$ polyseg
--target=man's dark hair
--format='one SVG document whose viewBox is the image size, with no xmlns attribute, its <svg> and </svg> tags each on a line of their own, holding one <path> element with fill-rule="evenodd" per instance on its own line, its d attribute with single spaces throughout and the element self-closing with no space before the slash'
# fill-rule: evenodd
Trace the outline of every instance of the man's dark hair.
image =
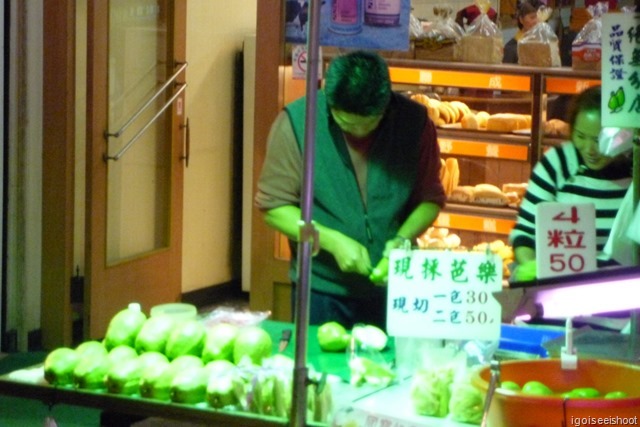
<svg viewBox="0 0 640 427">
<path fill-rule="evenodd" d="M 596 111 L 600 112 L 601 108 L 601 86 L 593 86 L 583 91 L 574 97 L 569 107 L 568 122 L 571 130 L 573 130 L 577 117 L 582 111 Z"/>
<path fill-rule="evenodd" d="M 372 52 L 360 51 L 356 51 L 336 57 L 331 62 L 325 76 L 325 93 L 329 107 L 344 111 L 353 114 L 364 116 L 370 116 L 382 114 L 386 108 L 391 95 L 391 84 L 387 64 L 380 56 Z"/>
</svg>

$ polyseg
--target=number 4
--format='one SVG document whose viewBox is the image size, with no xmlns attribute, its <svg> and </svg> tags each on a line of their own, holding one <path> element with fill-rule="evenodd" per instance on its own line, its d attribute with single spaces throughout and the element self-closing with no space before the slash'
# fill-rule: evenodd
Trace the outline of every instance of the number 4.
<svg viewBox="0 0 640 427">
<path fill-rule="evenodd" d="M 570 222 L 575 224 L 575 223 L 579 222 L 580 218 L 579 219 L 577 207 L 573 206 L 572 208 L 571 206 L 571 214 L 568 216 L 565 215 L 565 212 L 561 212 L 555 216 L 554 215 L 553 220 L 558 221 L 570 221 Z"/>
</svg>

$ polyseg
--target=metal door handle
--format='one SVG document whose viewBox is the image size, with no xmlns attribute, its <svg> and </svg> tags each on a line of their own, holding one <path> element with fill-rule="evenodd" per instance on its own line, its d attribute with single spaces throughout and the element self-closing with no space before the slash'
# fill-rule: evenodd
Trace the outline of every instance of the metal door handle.
<svg viewBox="0 0 640 427">
<path fill-rule="evenodd" d="M 168 107 L 172 105 L 175 101 L 187 87 L 187 83 L 180 83 L 175 86 L 179 89 L 161 108 L 115 155 L 111 156 L 107 153 L 104 154 L 105 161 L 110 160 L 118 161 L 124 154 L 142 135 L 161 115 Z M 189 63 L 185 62 L 180 67 L 158 90 L 157 92 L 126 121 L 118 131 L 111 133 L 105 130 L 105 139 L 112 137 L 116 138 L 120 137 L 129 126 L 168 88 L 187 67 Z"/>
<path fill-rule="evenodd" d="M 185 140 L 184 155 L 180 156 L 180 160 L 184 160 L 185 162 L 185 167 L 189 167 L 190 149 L 190 135 L 189 118 L 186 118 L 186 122 L 185 123 L 180 125 L 180 129 L 184 129 L 185 133 Z"/>
</svg>

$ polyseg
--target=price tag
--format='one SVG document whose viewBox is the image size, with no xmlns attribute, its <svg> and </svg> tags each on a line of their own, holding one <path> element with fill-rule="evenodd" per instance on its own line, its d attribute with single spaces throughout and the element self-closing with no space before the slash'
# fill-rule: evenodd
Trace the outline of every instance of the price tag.
<svg viewBox="0 0 640 427">
<path fill-rule="evenodd" d="M 536 205 L 536 218 L 545 218 L 545 221 L 538 221 L 536 231 L 537 278 L 544 278 L 593 271 L 597 268 L 596 256 L 595 213 L 595 207 L 592 203 L 580 204 L 573 204 L 549 202 L 543 202 Z"/>
<path fill-rule="evenodd" d="M 393 336 L 447 339 L 467 339 L 496 340 L 500 337 L 501 307 L 492 294 L 502 289 L 502 259 L 495 254 L 426 250 L 417 250 L 409 251 L 397 249 L 391 252 L 389 270 L 387 310 L 387 327 L 389 334 Z"/>
</svg>

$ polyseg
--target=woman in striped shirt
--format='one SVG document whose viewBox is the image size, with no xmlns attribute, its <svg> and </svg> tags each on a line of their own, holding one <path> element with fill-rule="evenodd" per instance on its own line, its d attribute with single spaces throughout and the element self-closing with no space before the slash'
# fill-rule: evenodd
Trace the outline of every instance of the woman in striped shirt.
<svg viewBox="0 0 640 427">
<path fill-rule="evenodd" d="M 614 219 L 632 179 L 632 158 L 625 155 L 610 158 L 599 151 L 598 140 L 601 128 L 601 88 L 598 86 L 587 89 L 574 98 L 568 117 L 572 139 L 548 150 L 532 172 L 525 197 L 520 207 L 517 222 L 510 235 L 510 242 L 513 246 L 517 265 L 513 277 L 513 281 L 526 281 L 536 279 L 535 231 L 536 227 L 536 204 L 544 202 L 583 203 L 594 203 L 596 212 L 596 237 L 599 266 L 607 265 L 607 261 L 600 256 L 609 235 Z"/>
</svg>

